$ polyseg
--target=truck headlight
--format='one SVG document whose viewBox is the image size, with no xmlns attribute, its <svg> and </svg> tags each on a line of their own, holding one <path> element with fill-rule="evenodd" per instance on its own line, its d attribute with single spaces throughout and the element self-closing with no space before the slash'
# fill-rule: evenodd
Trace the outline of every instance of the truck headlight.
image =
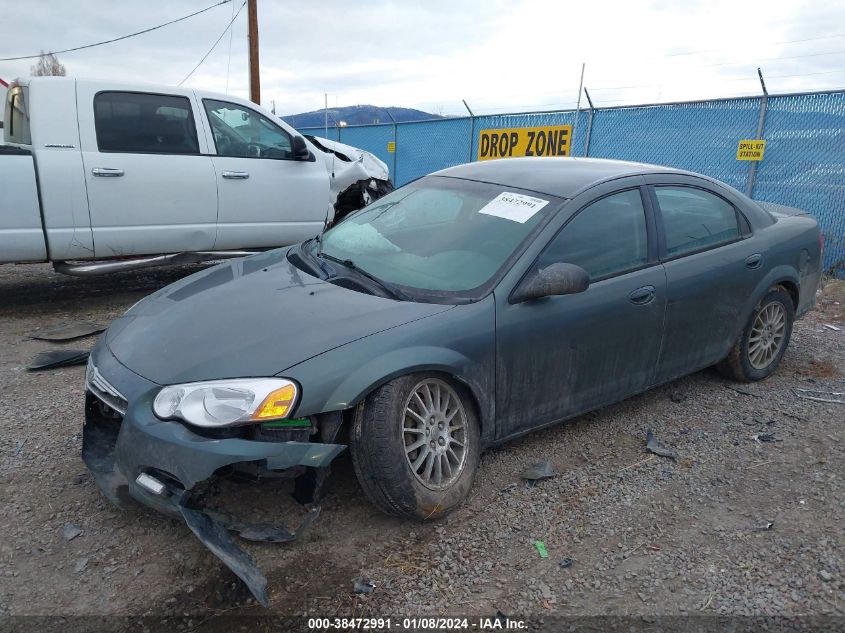
<svg viewBox="0 0 845 633">
<path fill-rule="evenodd" d="M 289 380 L 276 378 L 251 378 L 208 381 L 168 386 L 164 387 L 156 396 L 153 403 L 153 410 L 156 416 L 162 419 L 180 419 L 190 424 L 203 427 L 220 427 L 241 425 L 288 417 L 299 393 L 296 384 Z"/>
</svg>

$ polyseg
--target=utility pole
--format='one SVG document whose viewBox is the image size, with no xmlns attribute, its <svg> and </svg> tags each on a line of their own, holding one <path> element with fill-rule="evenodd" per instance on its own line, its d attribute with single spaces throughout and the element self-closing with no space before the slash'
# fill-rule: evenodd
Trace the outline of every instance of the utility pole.
<svg viewBox="0 0 845 633">
<path fill-rule="evenodd" d="M 574 122 L 572 128 L 572 136 L 570 140 L 569 150 L 569 155 L 573 157 L 573 146 L 575 139 L 575 132 L 577 127 L 578 119 L 580 115 L 581 96 L 583 88 L 583 84 L 585 68 L 585 63 L 582 63 L 582 66 L 580 78 L 575 116 Z"/>
<path fill-rule="evenodd" d="M 248 8 L 248 26 L 249 60 L 250 100 L 260 105 L 260 85 L 259 62 L 258 16 L 257 15 L 257 0 L 247 0 Z"/>
</svg>

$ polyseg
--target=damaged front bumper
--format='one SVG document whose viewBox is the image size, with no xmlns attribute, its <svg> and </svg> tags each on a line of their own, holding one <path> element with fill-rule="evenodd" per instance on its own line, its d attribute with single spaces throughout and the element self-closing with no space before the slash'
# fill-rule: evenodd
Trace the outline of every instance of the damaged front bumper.
<svg viewBox="0 0 845 633">
<path fill-rule="evenodd" d="M 243 538 L 267 542 L 291 541 L 316 518 L 319 508 L 311 510 L 302 525 L 293 533 L 280 526 L 246 523 L 228 515 L 203 509 L 195 492 L 201 484 L 224 472 L 238 472 L 255 476 L 297 475 L 309 468 L 324 469 L 346 446 L 307 441 L 308 431 L 299 431 L 278 436 L 282 441 L 275 441 L 271 435 L 260 440 L 203 435 L 178 422 L 158 420 L 152 412 L 152 401 L 160 386 L 132 372 L 120 364 L 102 340 L 92 352 L 86 379 L 86 400 L 82 456 L 99 488 L 115 504 L 122 505 L 132 499 L 171 516 L 182 518 L 201 541 L 245 582 L 260 603 L 267 606 L 266 580 L 251 557 L 236 544 L 228 531 L 238 531 Z M 299 441 L 283 441 L 295 433 Z"/>
</svg>

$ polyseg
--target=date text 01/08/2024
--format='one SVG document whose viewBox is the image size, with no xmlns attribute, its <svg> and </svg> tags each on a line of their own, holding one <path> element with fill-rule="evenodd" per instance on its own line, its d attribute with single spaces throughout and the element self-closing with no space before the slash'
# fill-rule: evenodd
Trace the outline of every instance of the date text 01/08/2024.
<svg viewBox="0 0 845 633">
<path fill-rule="evenodd" d="M 475 619 L 463 618 L 438 618 L 434 617 L 406 618 L 378 618 L 374 617 L 364 618 L 308 618 L 308 630 L 330 630 L 335 629 L 346 630 L 351 629 L 376 631 L 393 630 L 496 630 L 524 630 L 528 627 L 523 620 L 510 619 L 498 613 L 496 617 L 484 617 Z"/>
</svg>

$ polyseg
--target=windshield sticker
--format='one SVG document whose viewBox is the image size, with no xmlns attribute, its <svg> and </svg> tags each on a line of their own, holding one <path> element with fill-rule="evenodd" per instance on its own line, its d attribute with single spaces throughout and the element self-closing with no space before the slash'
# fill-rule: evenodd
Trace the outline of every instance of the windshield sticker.
<svg viewBox="0 0 845 633">
<path fill-rule="evenodd" d="M 510 192 L 503 192 L 479 210 L 479 213 L 499 217 L 520 223 L 524 223 L 532 217 L 540 210 L 549 203 L 549 201 L 538 198 Z"/>
</svg>

